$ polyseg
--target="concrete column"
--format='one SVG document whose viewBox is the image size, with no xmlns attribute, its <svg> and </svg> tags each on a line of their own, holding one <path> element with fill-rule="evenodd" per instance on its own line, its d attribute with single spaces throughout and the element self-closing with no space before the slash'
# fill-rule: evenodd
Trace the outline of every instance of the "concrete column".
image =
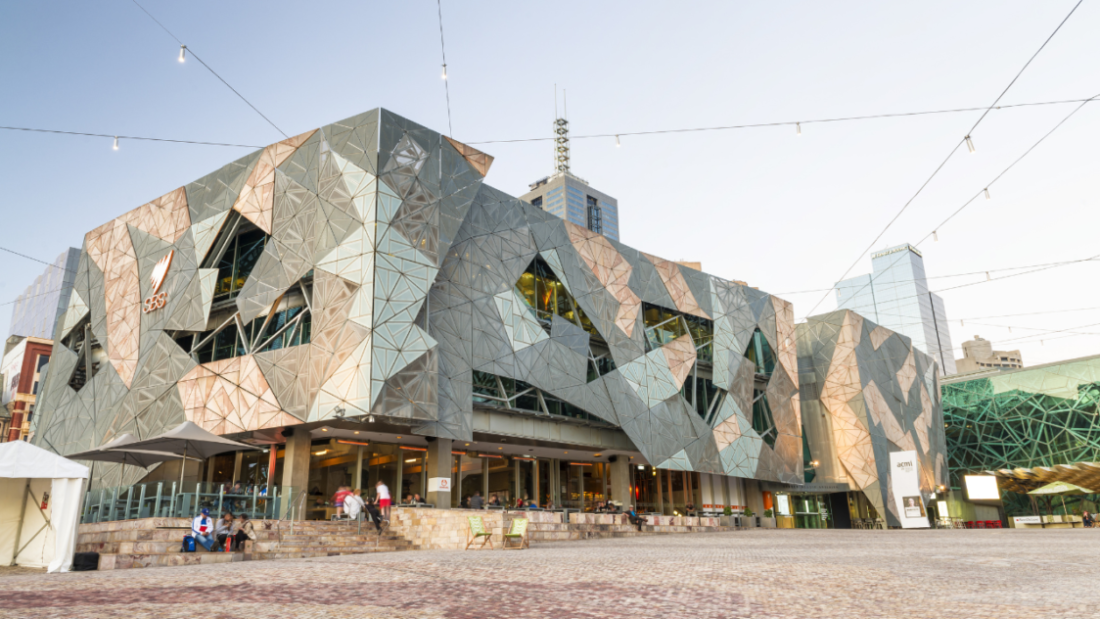
<svg viewBox="0 0 1100 619">
<path fill-rule="evenodd" d="M 438 438 L 428 444 L 427 461 L 428 478 L 444 478 L 448 480 L 452 480 L 452 468 L 451 439 Z M 452 491 L 436 491 L 427 493 L 427 502 L 434 505 L 438 509 L 450 509 Z"/>
<path fill-rule="evenodd" d="M 353 485 L 353 489 L 362 489 L 362 466 L 364 446 L 357 446 L 356 455 L 356 462 L 352 485 Z"/>
<path fill-rule="evenodd" d="M 521 472 L 520 467 L 520 461 L 513 459 L 513 487 L 514 493 L 510 504 L 514 505 L 516 499 L 521 498 L 521 487 L 520 476 Z"/>
<path fill-rule="evenodd" d="M 296 510 L 296 519 L 305 519 L 304 509 L 295 500 L 302 491 L 308 492 L 308 487 L 311 440 L 310 434 L 304 430 L 299 429 L 286 438 L 282 484 L 284 488 L 293 488 L 293 495 L 289 495 L 291 500 L 296 502 L 293 506 Z M 292 506 L 288 504 L 285 508 L 289 510 Z"/>
<path fill-rule="evenodd" d="M 615 462 L 609 463 L 610 491 L 610 500 L 622 502 L 624 510 L 629 505 L 634 505 L 634 500 L 630 493 L 630 464 L 626 457 L 620 455 Z"/>
<path fill-rule="evenodd" d="M 544 503 L 541 498 L 540 489 L 539 466 L 539 462 L 537 459 L 531 462 L 533 469 L 533 493 L 532 500 L 541 507 L 543 507 Z"/>
<path fill-rule="evenodd" d="M 604 497 L 604 501 L 609 500 L 609 476 L 608 463 L 601 464 L 601 493 Z"/>
<path fill-rule="evenodd" d="M 213 482 L 214 468 L 215 470 L 214 462 L 216 458 L 212 457 L 207 459 L 204 463 L 205 469 L 205 482 L 209 484 Z"/>
<path fill-rule="evenodd" d="M 395 446 L 394 451 L 396 459 L 396 470 L 395 487 L 391 495 L 392 504 L 396 505 L 404 502 L 405 497 L 402 490 L 403 484 L 404 452 Z"/>
<path fill-rule="evenodd" d="M 481 490 L 483 499 L 487 503 L 489 499 L 489 486 L 490 464 L 490 459 L 486 458 L 481 458 L 482 464 L 482 475 Z"/>
<path fill-rule="evenodd" d="M 585 506 L 585 485 L 583 471 L 585 467 L 579 466 L 576 467 L 578 478 L 579 500 L 580 503 L 579 508 L 581 512 L 584 512 Z"/>
<path fill-rule="evenodd" d="M 657 500 L 657 511 L 662 514 L 665 514 L 664 505 L 663 486 L 660 474 L 655 475 L 656 478 Z M 659 470 L 654 469 L 654 473 Z"/>
<path fill-rule="evenodd" d="M 672 477 L 672 473 L 671 469 L 666 470 L 666 479 L 668 488 L 669 502 L 669 515 L 675 510 L 675 497 L 673 487 Z"/>
<path fill-rule="evenodd" d="M 242 481 L 241 476 L 243 460 L 243 452 L 239 451 L 235 453 L 234 468 L 231 482 L 237 482 Z"/>
</svg>

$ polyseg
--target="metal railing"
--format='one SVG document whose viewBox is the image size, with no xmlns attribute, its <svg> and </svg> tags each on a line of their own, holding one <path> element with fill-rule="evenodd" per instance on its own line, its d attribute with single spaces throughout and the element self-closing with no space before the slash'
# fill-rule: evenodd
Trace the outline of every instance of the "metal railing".
<svg viewBox="0 0 1100 619">
<path fill-rule="evenodd" d="M 267 486 L 252 486 L 237 490 L 226 484 L 191 482 L 178 483 L 174 481 L 142 484 L 120 487 L 94 489 L 86 492 L 80 523 L 91 523 L 161 517 L 191 518 L 203 508 L 209 509 L 213 515 L 229 511 L 236 515 L 246 514 L 252 519 L 279 519 L 285 516 L 285 507 L 294 491 L 293 487 L 275 486 L 269 491 Z"/>
</svg>

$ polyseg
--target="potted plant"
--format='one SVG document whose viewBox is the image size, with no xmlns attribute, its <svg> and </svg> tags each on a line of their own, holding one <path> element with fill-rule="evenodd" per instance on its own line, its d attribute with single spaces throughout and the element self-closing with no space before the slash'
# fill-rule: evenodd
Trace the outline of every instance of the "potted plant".
<svg viewBox="0 0 1100 619">
<path fill-rule="evenodd" d="M 720 522 L 720 526 L 726 527 L 731 526 L 732 514 L 732 507 L 726 506 L 723 511 L 723 515 L 719 518 Z"/>
<path fill-rule="evenodd" d="M 754 512 L 750 508 L 746 506 L 743 512 L 743 516 L 747 521 L 750 526 L 761 527 L 759 516 L 755 516 Z"/>
<path fill-rule="evenodd" d="M 770 528 L 775 526 L 774 517 L 774 513 L 773 509 L 766 509 L 764 512 L 764 516 L 767 520 L 765 522 L 765 526 Z"/>
</svg>

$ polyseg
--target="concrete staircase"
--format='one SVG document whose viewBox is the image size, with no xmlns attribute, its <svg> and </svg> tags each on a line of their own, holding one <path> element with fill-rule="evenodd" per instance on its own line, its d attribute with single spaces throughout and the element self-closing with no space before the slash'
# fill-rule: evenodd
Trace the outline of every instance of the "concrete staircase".
<svg viewBox="0 0 1100 619">
<path fill-rule="evenodd" d="M 99 570 L 201 564 L 224 563 L 237 561 L 300 558 L 408 550 L 414 547 L 408 540 L 385 529 L 380 535 L 364 523 L 361 533 L 355 522 L 289 521 L 253 521 L 258 539 L 246 543 L 243 552 L 208 552 L 200 547 L 195 553 L 181 553 L 182 540 L 190 531 L 190 520 L 174 518 L 150 518 L 137 520 L 84 524 L 78 527 L 77 552 L 100 552 Z"/>
</svg>

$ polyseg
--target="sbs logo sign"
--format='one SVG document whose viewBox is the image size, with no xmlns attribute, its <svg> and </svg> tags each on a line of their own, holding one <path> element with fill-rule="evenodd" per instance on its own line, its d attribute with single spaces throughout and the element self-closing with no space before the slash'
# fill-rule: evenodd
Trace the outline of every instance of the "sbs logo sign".
<svg viewBox="0 0 1100 619">
<path fill-rule="evenodd" d="M 167 300 L 167 291 L 159 292 L 165 280 L 174 255 L 174 250 L 172 250 L 158 262 L 154 267 L 150 277 L 150 282 L 152 286 L 151 296 L 145 299 L 143 306 L 143 312 L 148 313 L 164 307 Z"/>
</svg>

